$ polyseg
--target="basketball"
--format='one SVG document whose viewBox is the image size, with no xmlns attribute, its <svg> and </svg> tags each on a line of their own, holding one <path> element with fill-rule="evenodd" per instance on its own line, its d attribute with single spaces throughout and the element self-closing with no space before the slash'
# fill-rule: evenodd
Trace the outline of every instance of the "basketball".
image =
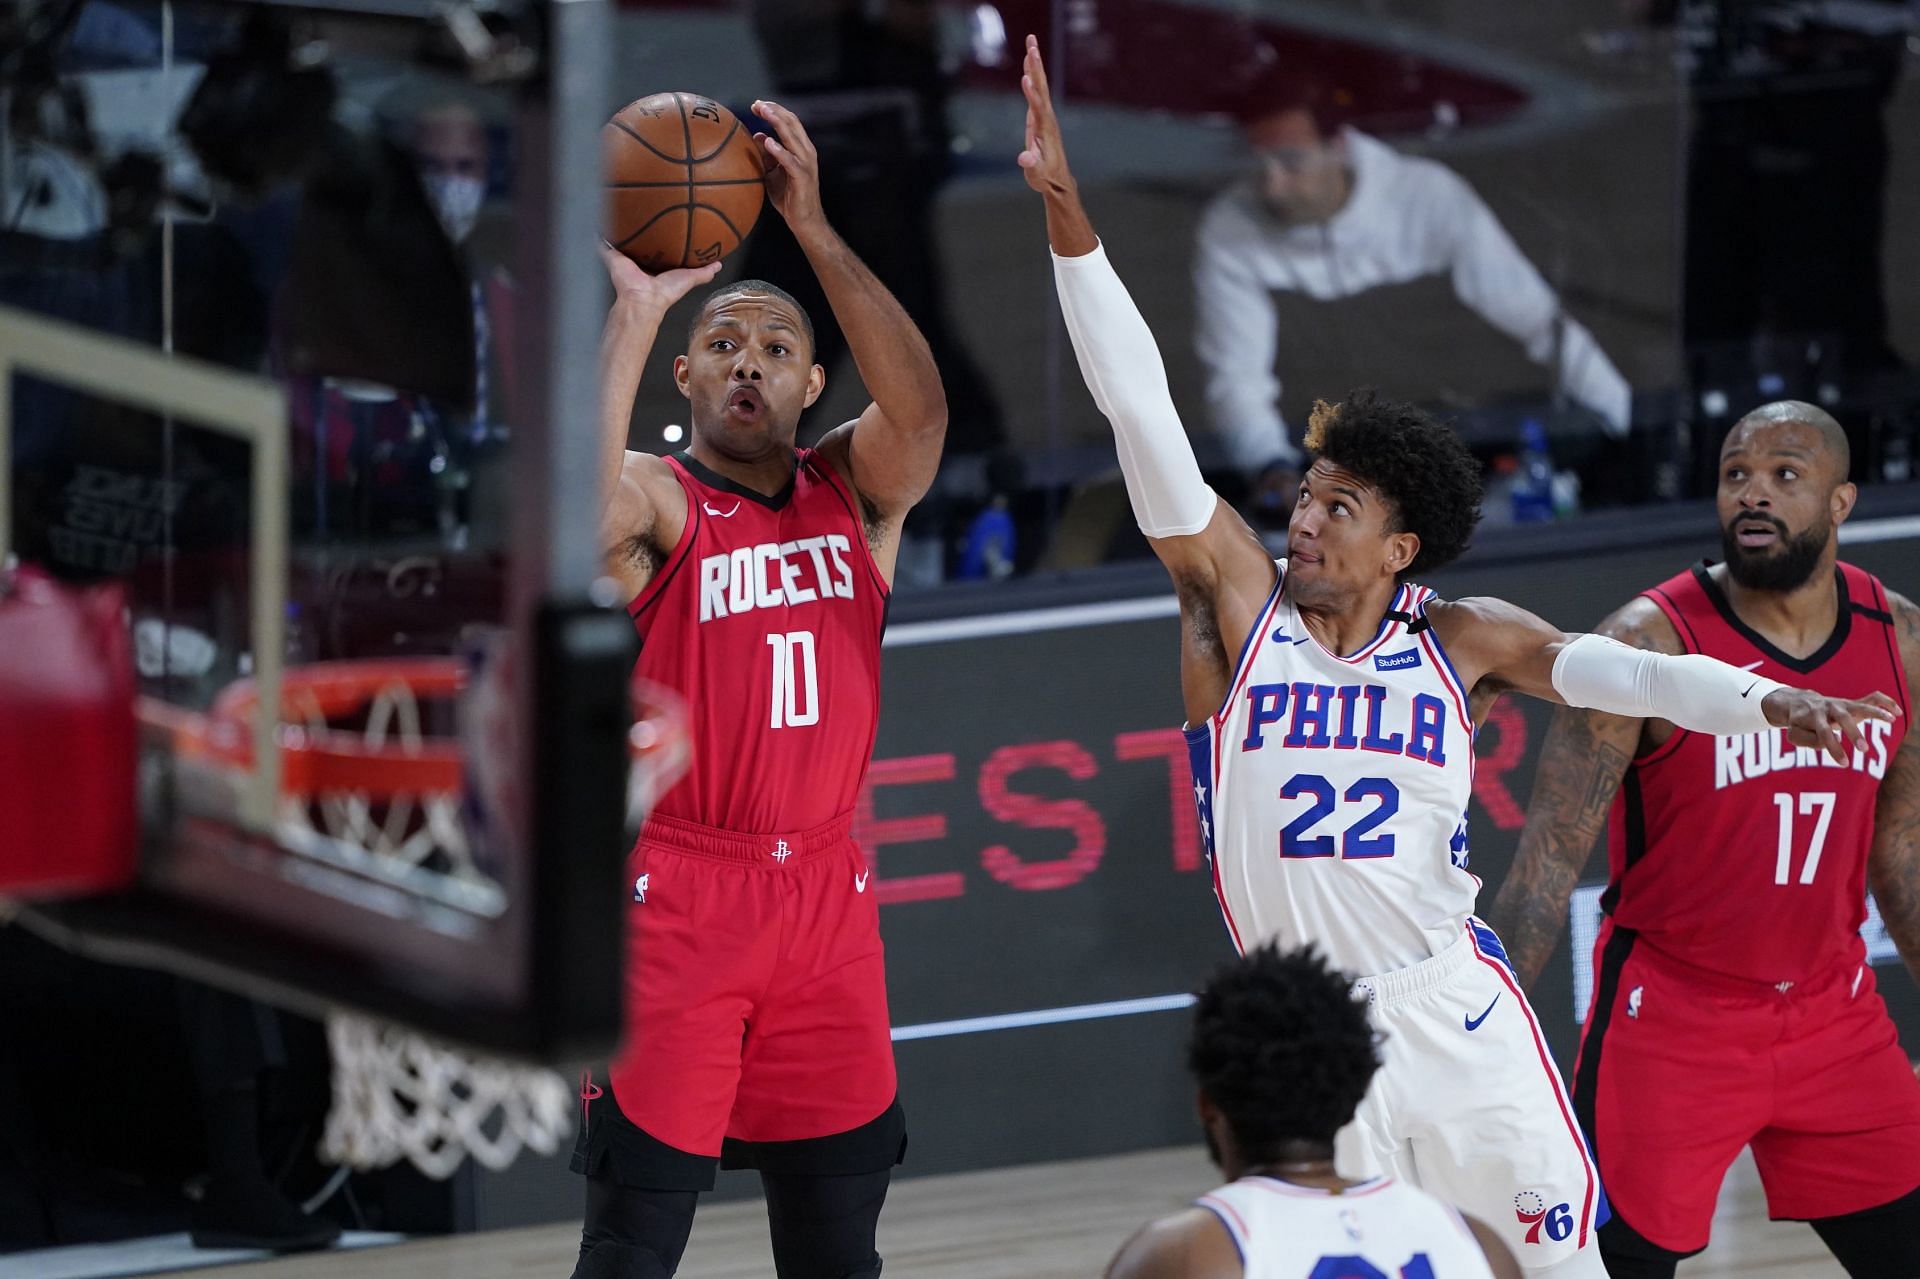
<svg viewBox="0 0 1920 1279">
<path fill-rule="evenodd" d="M 741 243 L 758 218 L 764 200 L 764 160 L 755 138 L 728 108 L 709 98 L 691 92 L 664 92 L 639 99 L 617 112 L 602 129 L 608 204 L 607 240 L 649 272 L 707 265 L 723 258 Z"/>
</svg>

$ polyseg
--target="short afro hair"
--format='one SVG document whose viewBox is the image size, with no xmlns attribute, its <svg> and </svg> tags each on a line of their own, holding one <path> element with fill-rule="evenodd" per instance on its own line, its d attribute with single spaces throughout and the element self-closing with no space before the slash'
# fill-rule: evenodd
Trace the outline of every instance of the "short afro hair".
<svg viewBox="0 0 1920 1279">
<path fill-rule="evenodd" d="M 1223 1113 L 1243 1158 L 1253 1163 L 1271 1159 L 1284 1141 L 1331 1144 L 1337 1131 L 1351 1121 L 1381 1060 L 1365 997 L 1354 996 L 1350 979 L 1332 969 L 1312 946 L 1284 952 L 1268 943 L 1221 967 L 1199 994 L 1188 1054 L 1189 1065 L 1203 1093 Z"/>
<path fill-rule="evenodd" d="M 697 338 L 700 328 L 712 308 L 721 302 L 739 295 L 755 295 L 772 297 L 790 306 L 798 315 L 809 346 L 809 355 L 818 350 L 813 324 L 806 310 L 793 295 L 776 285 L 760 279 L 742 279 L 728 283 L 713 291 L 702 300 L 689 325 L 689 345 Z"/>
<path fill-rule="evenodd" d="M 1379 399 L 1370 388 L 1351 392 L 1341 404 L 1317 401 L 1304 442 L 1309 453 L 1357 476 L 1389 502 L 1391 531 L 1414 533 L 1421 547 L 1402 575 L 1404 579 L 1446 566 L 1466 550 L 1481 513 L 1482 489 L 1479 464 L 1451 428 L 1409 404 Z"/>
</svg>

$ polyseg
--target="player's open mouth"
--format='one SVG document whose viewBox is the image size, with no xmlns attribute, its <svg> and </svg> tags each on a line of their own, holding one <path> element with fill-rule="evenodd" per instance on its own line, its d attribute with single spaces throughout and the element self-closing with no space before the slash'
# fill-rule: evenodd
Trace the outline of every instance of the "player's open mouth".
<svg viewBox="0 0 1920 1279">
<path fill-rule="evenodd" d="M 1758 548 L 1772 545 L 1781 539 L 1781 533 L 1777 526 L 1770 521 L 1749 519 L 1736 522 L 1733 529 L 1737 543 L 1744 548 Z"/>
<path fill-rule="evenodd" d="M 756 390 L 746 387 L 738 387 L 730 395 L 726 404 L 727 411 L 744 420 L 754 421 L 765 412 L 765 403 Z"/>
</svg>

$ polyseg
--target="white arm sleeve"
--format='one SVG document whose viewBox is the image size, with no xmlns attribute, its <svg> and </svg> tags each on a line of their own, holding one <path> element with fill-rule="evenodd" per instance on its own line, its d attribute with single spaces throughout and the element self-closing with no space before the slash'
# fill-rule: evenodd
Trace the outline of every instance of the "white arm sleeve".
<svg viewBox="0 0 1920 1279">
<path fill-rule="evenodd" d="M 1771 730 L 1761 705 L 1768 693 L 1786 686 L 1700 654 L 1668 655 L 1637 649 L 1604 636 L 1583 633 L 1563 645 L 1552 670 L 1553 687 L 1569 705 L 1628 716 L 1662 718 L 1690 731 L 1716 735 L 1738 735 Z"/>
<path fill-rule="evenodd" d="M 1149 328 L 1106 257 L 1103 245 L 1079 257 L 1053 257 L 1054 272 L 1066 325 L 1084 378 L 1095 402 L 1114 428 L 1119 462 L 1140 531 L 1153 539 L 1201 533 L 1211 519 L 1218 498 L 1203 479 L 1169 391 L 1162 359 Z"/>
</svg>

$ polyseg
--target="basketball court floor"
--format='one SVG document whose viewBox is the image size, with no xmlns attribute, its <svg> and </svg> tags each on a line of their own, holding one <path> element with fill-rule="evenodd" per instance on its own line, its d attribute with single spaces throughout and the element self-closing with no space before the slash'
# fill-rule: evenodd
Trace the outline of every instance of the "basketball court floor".
<svg viewBox="0 0 1920 1279">
<path fill-rule="evenodd" d="M 1111 1255 L 1140 1221 L 1177 1209 L 1215 1183 L 1215 1174 L 1199 1146 L 908 1180 L 896 1183 L 881 1225 L 880 1246 L 890 1274 L 928 1279 L 1074 1279 L 1101 1274 Z M 561 1279 L 570 1272 L 578 1244 L 578 1226 L 568 1223 L 385 1245 L 173 1272 L 184 1279 Z M 1841 1279 L 1845 1276 L 1806 1225 L 1769 1222 L 1752 1160 L 1742 1157 L 1728 1176 L 1714 1224 L 1715 1242 L 1705 1255 L 1682 1264 L 1679 1274 L 1692 1279 Z M 766 1215 L 760 1201 L 715 1204 L 700 1211 L 680 1274 L 687 1279 L 761 1279 L 770 1272 Z M 60 1258 L 73 1249 L 11 1256 L 0 1270 L 14 1279 L 77 1279 L 80 1272 Z"/>
</svg>

